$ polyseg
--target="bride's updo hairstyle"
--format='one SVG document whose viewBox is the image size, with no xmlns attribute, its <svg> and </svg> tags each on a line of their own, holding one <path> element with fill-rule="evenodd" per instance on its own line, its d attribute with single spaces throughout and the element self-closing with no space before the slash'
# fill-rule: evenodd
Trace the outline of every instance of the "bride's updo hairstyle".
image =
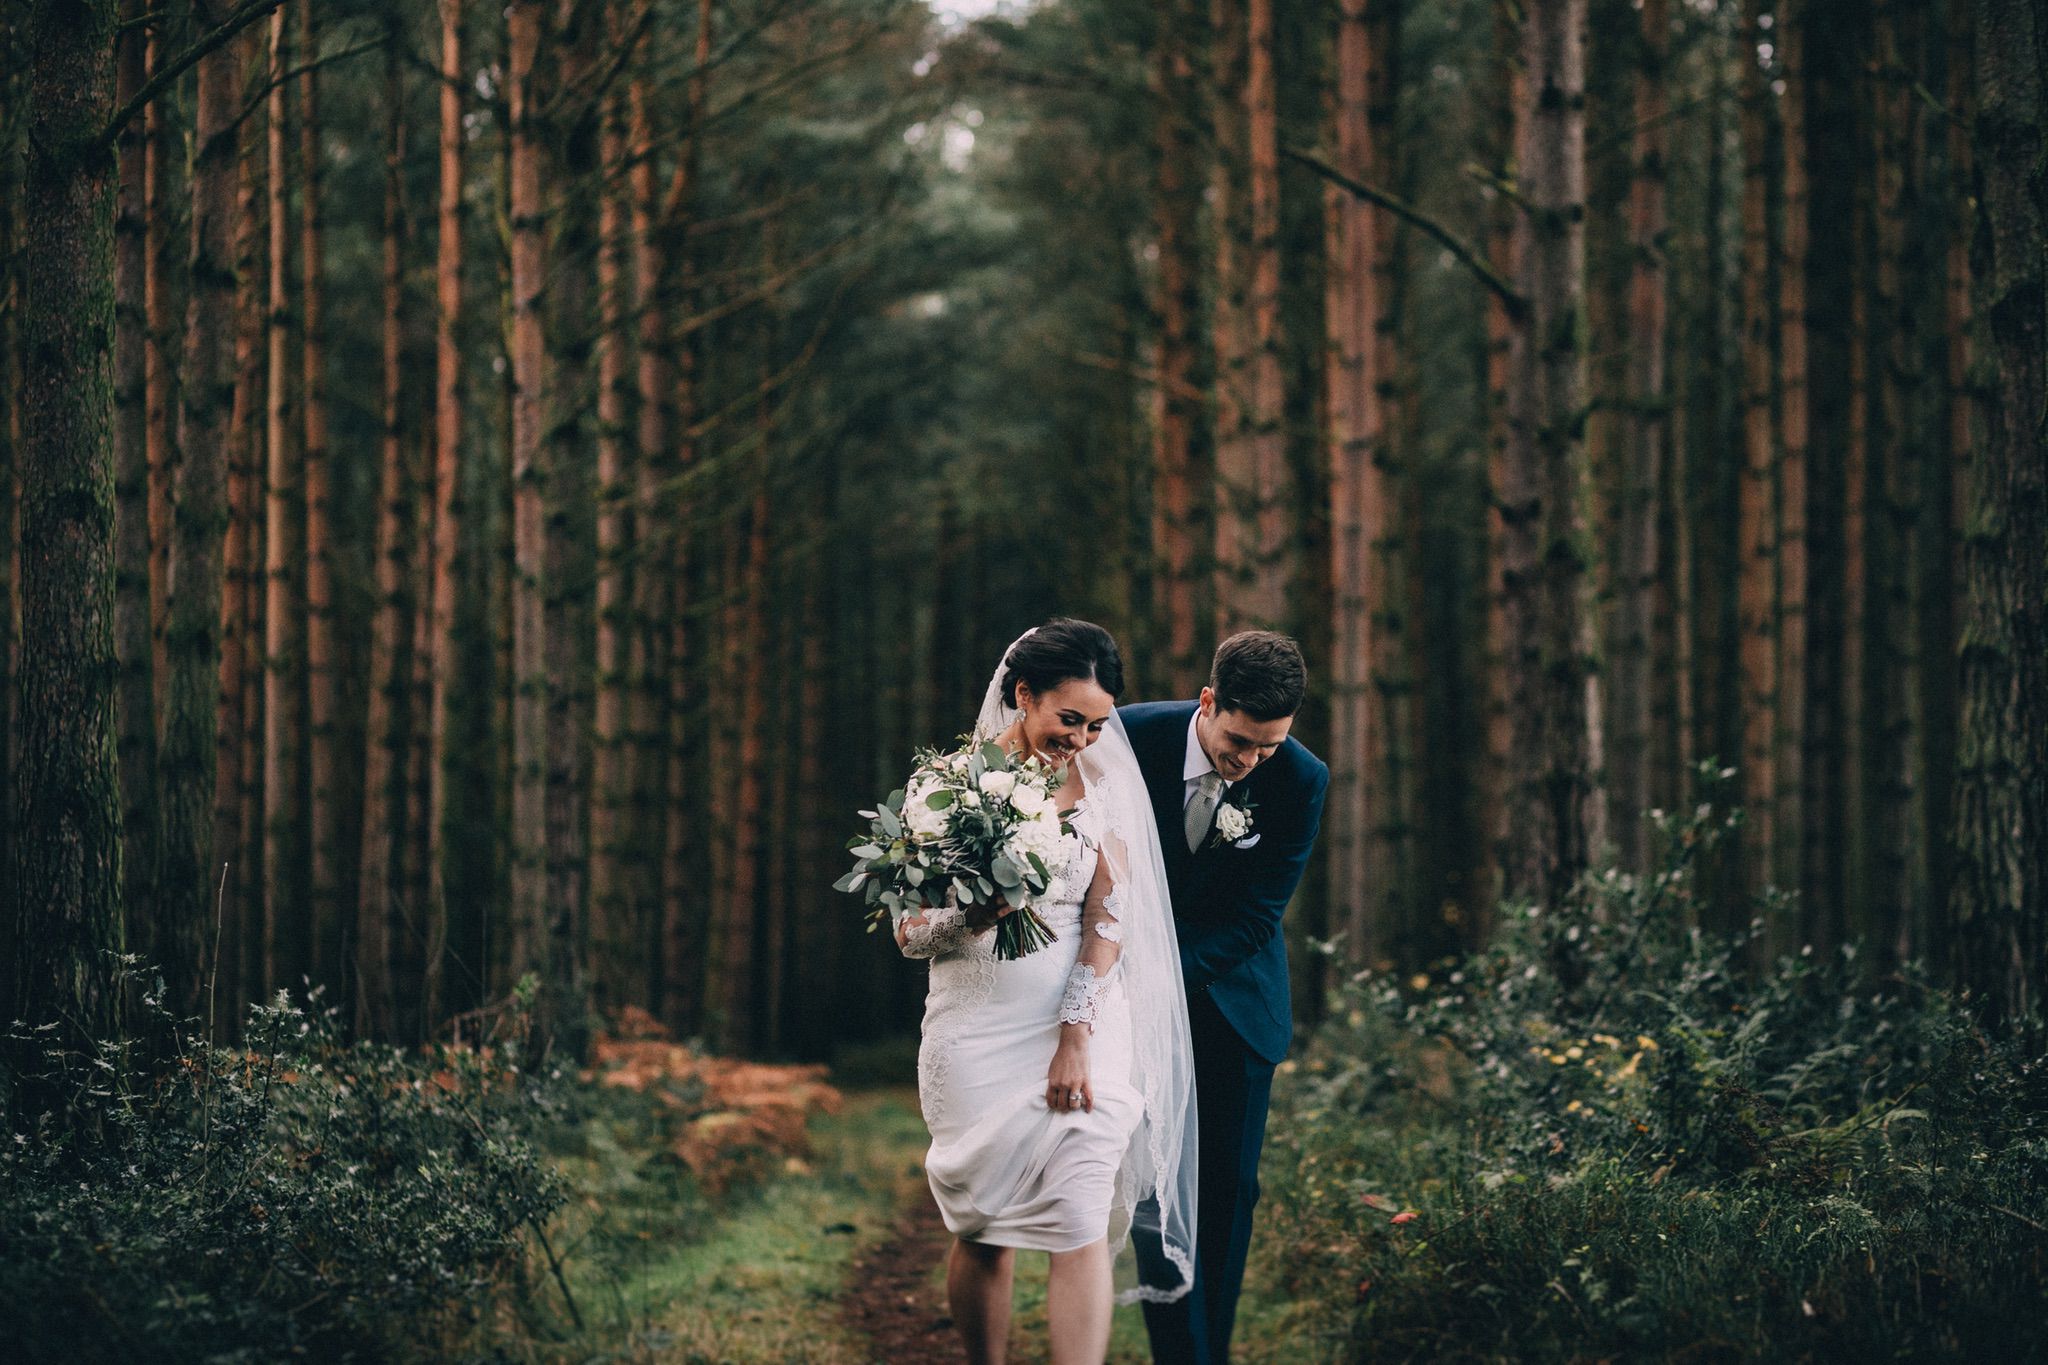
<svg viewBox="0 0 2048 1365">
<path fill-rule="evenodd" d="M 1125 687 L 1121 659 L 1114 637 L 1100 625 L 1062 616 L 1046 622 L 1014 645 L 1009 654 L 1002 684 L 1004 700 L 1012 707 L 1017 706 L 1017 684 L 1024 681 L 1035 694 L 1043 694 L 1073 679 L 1092 679 L 1113 699 L 1119 697 Z"/>
</svg>

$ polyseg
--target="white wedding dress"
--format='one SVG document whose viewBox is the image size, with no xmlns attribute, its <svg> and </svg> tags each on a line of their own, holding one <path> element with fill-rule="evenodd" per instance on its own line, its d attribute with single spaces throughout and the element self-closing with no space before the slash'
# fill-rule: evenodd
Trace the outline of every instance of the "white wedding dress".
<svg viewBox="0 0 2048 1365">
<path fill-rule="evenodd" d="M 1132 1015 L 1119 965 L 1123 930 L 1118 892 L 1101 852 L 1107 830 L 1085 796 L 1078 802 L 1053 883 L 1034 907 L 1057 938 L 1034 952 L 1010 961 L 993 956 L 994 932 L 970 933 L 957 906 L 936 906 L 906 932 L 905 955 L 930 958 L 930 977 L 919 1057 L 919 1097 L 932 1142 L 925 1164 L 931 1188 L 949 1232 L 985 1244 L 1050 1251 L 1076 1250 L 1107 1236 L 1131 1139 L 1145 1113 L 1144 1097 L 1133 1084 Z M 1089 1023 L 1088 1069 L 1093 1108 L 1053 1110 L 1047 1102 L 1047 1074 L 1065 1021 Z"/>
<path fill-rule="evenodd" d="M 1120 718 L 1112 712 L 1099 737 L 1072 759 L 1082 790 L 1048 893 L 1033 905 L 1058 938 L 1015 961 L 993 956 L 994 932 L 970 933 L 956 904 L 933 906 L 901 922 L 905 955 L 929 959 L 930 975 L 919 1060 L 920 1102 L 932 1139 L 925 1167 L 945 1224 L 958 1237 L 986 1244 L 1053 1251 L 1075 1250 L 1107 1236 L 1117 1301 L 1171 1302 L 1190 1292 L 1193 1278 L 1198 1156 L 1192 1048 L 1178 948 L 1159 839 L 1146 783 Z M 1087 1063 L 1092 1107 L 1055 1110 L 1048 1106 L 1048 1074 L 1065 1020 L 1091 1026 Z M 989 680 L 971 738 L 978 745 L 1004 734 L 1019 714 L 1002 695 L 1009 650 Z"/>
</svg>

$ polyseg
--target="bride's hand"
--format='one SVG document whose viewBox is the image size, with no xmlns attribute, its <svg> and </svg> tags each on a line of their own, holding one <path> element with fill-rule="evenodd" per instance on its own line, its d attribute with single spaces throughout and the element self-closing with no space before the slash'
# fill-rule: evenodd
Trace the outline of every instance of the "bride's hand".
<svg viewBox="0 0 2048 1365">
<path fill-rule="evenodd" d="M 995 925 L 1003 917 L 1014 912 L 1014 908 L 999 891 L 994 902 L 978 902 L 964 908 L 963 915 L 968 926 L 977 934 L 984 932 Z"/>
<path fill-rule="evenodd" d="M 1088 1031 L 1084 1025 L 1063 1025 L 1061 1038 L 1049 1069 L 1046 1092 L 1048 1107 L 1056 1112 L 1079 1109 L 1092 1112 L 1093 1098 L 1088 1065 Z"/>
</svg>

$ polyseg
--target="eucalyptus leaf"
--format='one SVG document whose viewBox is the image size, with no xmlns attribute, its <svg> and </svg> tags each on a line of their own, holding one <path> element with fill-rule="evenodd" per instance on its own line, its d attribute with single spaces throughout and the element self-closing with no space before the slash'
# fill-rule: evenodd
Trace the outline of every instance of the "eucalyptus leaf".
<svg viewBox="0 0 2048 1365">
<path fill-rule="evenodd" d="M 1016 865 L 1007 857 L 999 857 L 994 861 L 991 871 L 994 881 L 1000 886 L 1006 889 L 1015 888 L 1021 884 L 1022 877 Z"/>
<path fill-rule="evenodd" d="M 943 788 L 928 794 L 925 803 L 930 810 L 944 810 L 955 802 L 955 793 L 950 789 Z"/>
</svg>

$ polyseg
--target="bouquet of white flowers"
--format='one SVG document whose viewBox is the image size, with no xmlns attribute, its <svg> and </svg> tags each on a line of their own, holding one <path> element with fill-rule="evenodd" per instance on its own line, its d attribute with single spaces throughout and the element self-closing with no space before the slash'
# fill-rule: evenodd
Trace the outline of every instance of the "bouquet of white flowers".
<svg viewBox="0 0 2048 1365">
<path fill-rule="evenodd" d="M 897 911 L 914 911 L 942 904 L 950 890 L 962 906 L 991 905 L 1000 897 L 1015 910 L 997 921 L 994 956 L 1010 960 L 1037 950 L 1057 937 L 1031 906 L 1048 891 L 1062 839 L 1071 831 L 1070 821 L 1057 809 L 1052 794 L 1063 781 L 1060 771 L 1039 758 L 1013 759 L 994 743 L 947 752 L 922 750 L 906 787 L 892 793 L 878 809 L 858 812 L 871 822 L 868 832 L 848 842 L 857 865 L 834 885 L 837 890 L 864 894 L 871 933 Z"/>
</svg>

